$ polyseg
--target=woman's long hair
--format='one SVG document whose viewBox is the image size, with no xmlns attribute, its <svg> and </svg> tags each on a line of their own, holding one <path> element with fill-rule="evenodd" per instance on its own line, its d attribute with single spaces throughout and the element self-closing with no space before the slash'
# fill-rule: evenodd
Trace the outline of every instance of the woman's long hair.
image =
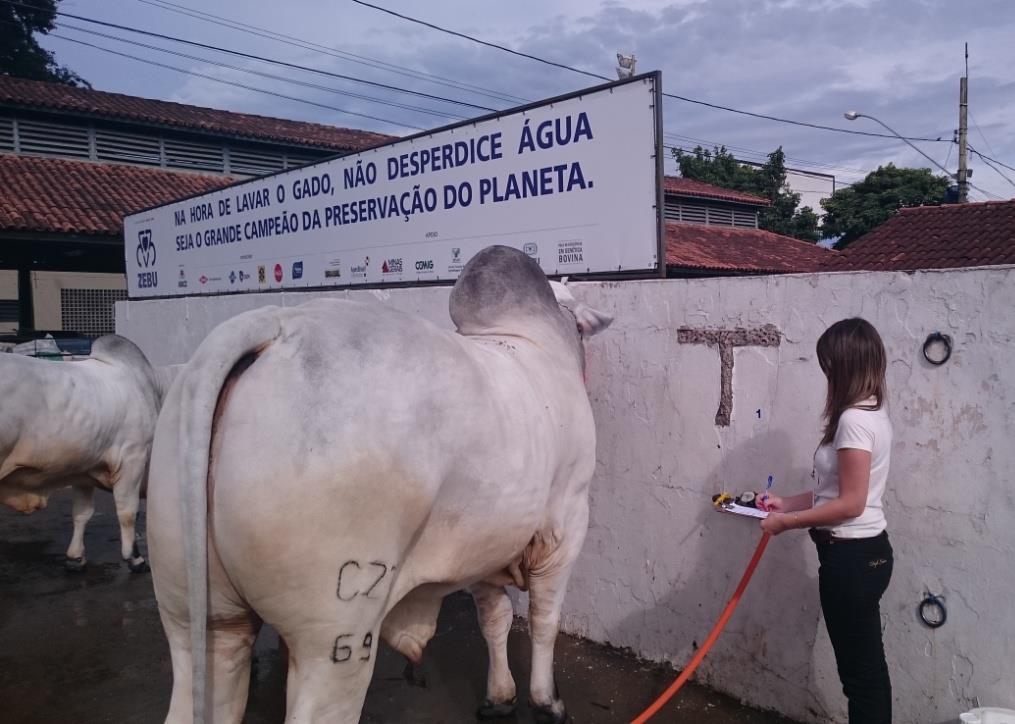
<svg viewBox="0 0 1015 724">
<path fill-rule="evenodd" d="M 822 334 L 817 343 L 816 350 L 819 364 L 827 379 L 827 395 L 823 415 L 825 426 L 821 444 L 827 444 L 834 440 L 841 415 L 846 409 L 856 406 L 862 409 L 879 410 L 886 402 L 886 355 L 883 343 L 876 329 L 863 318 L 850 318 L 835 323 Z M 873 405 L 857 405 L 870 398 L 876 399 Z"/>
</svg>

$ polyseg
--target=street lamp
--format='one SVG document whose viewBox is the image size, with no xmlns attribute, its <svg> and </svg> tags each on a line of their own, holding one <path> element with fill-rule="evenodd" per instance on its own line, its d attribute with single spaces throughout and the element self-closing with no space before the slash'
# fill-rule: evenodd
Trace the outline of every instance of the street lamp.
<svg viewBox="0 0 1015 724">
<path fill-rule="evenodd" d="M 907 139 L 879 119 L 875 117 L 852 110 L 844 113 L 844 117 L 848 120 L 853 121 L 859 118 L 867 118 L 876 122 L 886 129 L 896 137 L 903 141 L 944 172 L 950 178 L 958 180 L 958 174 L 951 172 L 912 143 Z"/>
</svg>

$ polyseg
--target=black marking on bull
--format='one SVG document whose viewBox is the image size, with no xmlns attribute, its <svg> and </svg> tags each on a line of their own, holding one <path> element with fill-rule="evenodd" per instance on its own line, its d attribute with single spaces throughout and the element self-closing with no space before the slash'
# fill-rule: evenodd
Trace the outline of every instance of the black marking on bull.
<svg viewBox="0 0 1015 724">
<path fill-rule="evenodd" d="M 396 567 L 379 561 L 371 561 L 367 565 L 379 569 L 379 574 L 366 590 L 357 589 L 353 591 L 348 590 L 353 584 L 349 583 L 348 578 L 354 573 L 350 571 L 346 576 L 346 569 L 353 565 L 358 572 L 365 567 L 356 560 L 348 560 L 340 566 L 336 591 L 337 598 L 344 602 L 352 601 L 359 596 L 366 598 L 371 598 L 371 594 L 389 572 L 393 572 Z M 343 578 L 346 582 L 346 590 L 343 592 Z"/>
<path fill-rule="evenodd" d="M 394 570 L 394 565 L 389 569 L 387 565 L 381 562 L 373 561 L 369 564 L 372 566 L 381 568 L 381 572 L 379 576 L 375 581 L 363 594 L 363 596 L 369 598 L 371 593 L 385 576 L 389 570 Z"/>
<path fill-rule="evenodd" d="M 330 658 L 332 662 L 336 664 L 346 662 L 350 660 L 352 656 L 352 648 L 347 645 L 339 645 L 343 639 L 351 637 L 354 634 L 341 634 L 336 637 L 334 642 Z"/>
<path fill-rule="evenodd" d="M 342 641 L 356 635 L 351 633 L 337 635 L 334 641 L 330 658 L 331 661 L 336 664 L 345 663 L 353 659 L 353 648 Z M 362 641 L 362 648 L 366 650 L 365 655 L 359 657 L 358 661 L 369 661 L 372 655 L 373 636 L 372 632 L 367 632 Z"/>
<path fill-rule="evenodd" d="M 339 600 L 344 601 L 351 601 L 359 595 L 360 591 L 358 590 L 353 593 L 349 596 L 343 596 L 342 591 L 342 585 L 343 575 L 347 567 L 351 565 L 355 566 L 357 570 L 362 568 L 356 560 L 349 560 L 342 564 L 339 571 L 338 581 L 336 594 Z"/>
</svg>

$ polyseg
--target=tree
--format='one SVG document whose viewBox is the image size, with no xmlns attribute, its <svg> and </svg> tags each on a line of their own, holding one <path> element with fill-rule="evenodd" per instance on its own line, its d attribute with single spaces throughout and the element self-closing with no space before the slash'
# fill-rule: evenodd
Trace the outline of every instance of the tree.
<svg viewBox="0 0 1015 724">
<path fill-rule="evenodd" d="M 892 163 L 874 170 L 862 181 L 835 191 L 831 197 L 820 202 L 826 212 L 822 229 L 826 237 L 840 237 L 834 247 L 841 249 L 886 221 L 902 207 L 941 204 L 951 182 L 947 177 L 935 175 L 929 169 L 897 168 Z"/>
<path fill-rule="evenodd" d="M 759 226 L 764 229 L 815 243 L 820 238 L 817 215 L 808 207 L 797 209 L 801 197 L 789 189 L 786 179 L 785 157 L 781 147 L 769 154 L 767 162 L 758 168 L 747 165 L 738 160 L 723 146 L 710 151 L 699 146 L 689 153 L 677 148 L 673 153 L 679 167 L 681 176 L 726 188 L 756 195 L 768 199 L 771 204 L 759 212 Z"/>
<path fill-rule="evenodd" d="M 53 53 L 42 48 L 34 37 L 35 32 L 45 34 L 54 29 L 58 0 L 19 0 L 19 4 L 0 3 L 0 74 L 17 77 L 90 87 L 88 83 L 75 73 L 57 63 Z"/>
</svg>

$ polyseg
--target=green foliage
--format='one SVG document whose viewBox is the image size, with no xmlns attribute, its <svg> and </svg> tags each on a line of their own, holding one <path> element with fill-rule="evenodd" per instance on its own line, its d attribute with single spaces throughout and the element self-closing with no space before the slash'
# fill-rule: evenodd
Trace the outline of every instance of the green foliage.
<svg viewBox="0 0 1015 724">
<path fill-rule="evenodd" d="M 767 162 L 758 168 L 745 165 L 739 161 L 724 147 L 716 147 L 712 152 L 699 146 L 689 153 L 676 148 L 674 155 L 679 167 L 681 176 L 722 187 L 756 195 L 767 199 L 772 203 L 759 212 L 759 226 L 764 229 L 815 243 L 820 237 L 817 217 L 809 207 L 797 208 L 801 195 L 791 192 L 786 182 L 785 157 L 781 147 L 769 154 Z"/>
<path fill-rule="evenodd" d="M 872 172 L 861 182 L 838 190 L 829 199 L 824 199 L 821 203 L 826 212 L 822 229 L 826 237 L 840 237 L 835 247 L 841 249 L 886 221 L 902 207 L 940 204 L 951 182 L 947 177 L 934 175 L 929 169 L 897 168 L 891 163 Z"/>
<path fill-rule="evenodd" d="M 85 86 L 90 85 L 72 71 L 58 64 L 53 54 L 40 46 L 34 36 L 36 32 L 45 34 L 54 29 L 58 0 L 19 0 L 19 5 L 0 3 L 0 74 L 29 79 L 63 83 L 68 85 Z M 26 8 L 21 5 L 30 5 L 34 7 Z"/>
</svg>

